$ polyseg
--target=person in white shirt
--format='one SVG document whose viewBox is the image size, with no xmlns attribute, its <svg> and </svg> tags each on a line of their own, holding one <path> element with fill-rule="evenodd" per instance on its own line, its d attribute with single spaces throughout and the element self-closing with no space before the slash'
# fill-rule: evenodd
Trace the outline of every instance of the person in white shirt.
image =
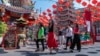
<svg viewBox="0 0 100 56">
<path fill-rule="evenodd" d="M 70 47 L 72 43 L 73 31 L 72 27 L 69 25 L 68 24 L 66 31 L 66 36 L 65 34 L 66 40 L 66 48 L 63 49 L 67 49 L 68 44 L 69 46 L 69 40 L 70 42 Z"/>
<path fill-rule="evenodd" d="M 62 47 L 63 49 L 64 39 L 65 41 L 63 30 L 64 30 L 63 27 L 59 27 L 59 32 L 58 33 L 59 39 L 58 37 L 59 43 L 60 50 Z"/>
</svg>

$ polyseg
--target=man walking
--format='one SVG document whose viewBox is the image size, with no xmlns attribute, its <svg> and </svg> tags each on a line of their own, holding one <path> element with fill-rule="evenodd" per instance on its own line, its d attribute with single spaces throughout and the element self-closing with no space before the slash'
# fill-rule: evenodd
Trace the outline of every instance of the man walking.
<svg viewBox="0 0 100 56">
<path fill-rule="evenodd" d="M 44 28 L 41 22 L 39 28 L 39 29 L 37 33 L 36 45 L 37 49 L 36 52 L 39 51 L 39 42 L 41 42 L 42 46 L 42 50 L 43 52 L 45 48 L 44 47 Z"/>
<path fill-rule="evenodd" d="M 66 37 L 65 35 L 66 39 L 66 48 L 64 49 L 67 49 L 68 44 L 69 46 L 69 40 L 70 42 L 70 46 L 72 43 L 73 31 L 72 27 L 69 25 L 68 24 L 66 31 Z"/>
</svg>

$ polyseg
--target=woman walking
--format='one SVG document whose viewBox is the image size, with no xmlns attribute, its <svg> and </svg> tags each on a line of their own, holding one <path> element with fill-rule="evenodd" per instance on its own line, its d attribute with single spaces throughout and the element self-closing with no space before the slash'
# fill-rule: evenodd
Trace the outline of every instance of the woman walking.
<svg viewBox="0 0 100 56">
<path fill-rule="evenodd" d="M 52 54 L 52 50 L 55 49 L 57 50 L 58 45 L 56 40 L 54 36 L 54 23 L 52 19 L 49 24 L 49 30 L 48 37 L 47 44 L 50 50 L 50 54 Z"/>
<path fill-rule="evenodd" d="M 77 46 L 77 49 L 79 53 L 81 50 L 81 43 L 79 31 L 79 27 L 78 24 L 75 24 L 74 33 L 74 37 L 73 42 L 71 46 L 71 52 L 73 52 L 75 46 Z"/>
<path fill-rule="evenodd" d="M 64 31 L 63 27 L 59 27 L 59 28 L 58 32 L 59 30 L 58 34 L 59 46 L 60 50 L 61 49 L 65 46 L 64 45 L 65 40 L 63 31 Z"/>
</svg>

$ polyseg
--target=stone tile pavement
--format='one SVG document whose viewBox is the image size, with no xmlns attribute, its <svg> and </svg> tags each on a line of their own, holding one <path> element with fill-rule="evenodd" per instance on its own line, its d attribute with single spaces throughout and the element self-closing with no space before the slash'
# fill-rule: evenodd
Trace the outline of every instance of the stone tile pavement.
<svg viewBox="0 0 100 56">
<path fill-rule="evenodd" d="M 43 52 L 39 51 L 41 52 L 35 52 L 35 48 L 36 49 L 34 45 L 29 45 L 26 47 L 21 47 L 21 49 L 11 50 L 5 50 L 4 52 L 0 53 L 0 56 L 100 56 L 100 43 L 98 42 L 97 44 L 97 42 L 93 45 L 83 45 L 82 47 L 82 51 L 80 52 L 75 51 L 72 53 L 71 53 L 67 50 L 59 50 L 59 52 L 57 53 L 54 52 L 53 54 L 49 54 L 49 50 L 47 49 Z"/>
</svg>

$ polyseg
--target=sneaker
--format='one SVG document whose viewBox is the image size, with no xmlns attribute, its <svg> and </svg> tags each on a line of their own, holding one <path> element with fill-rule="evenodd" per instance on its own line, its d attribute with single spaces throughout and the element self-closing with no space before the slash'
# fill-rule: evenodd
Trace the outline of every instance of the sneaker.
<svg viewBox="0 0 100 56">
<path fill-rule="evenodd" d="M 64 48 L 64 50 L 67 50 L 67 48 Z"/>
<path fill-rule="evenodd" d="M 45 51 L 43 48 L 41 51 Z"/>
<path fill-rule="evenodd" d="M 78 50 L 78 52 L 81 52 L 81 50 Z"/>
<path fill-rule="evenodd" d="M 60 50 L 58 48 L 54 50 L 57 52 Z"/>
<path fill-rule="evenodd" d="M 73 50 L 70 50 L 71 53 L 73 53 Z"/>
</svg>

